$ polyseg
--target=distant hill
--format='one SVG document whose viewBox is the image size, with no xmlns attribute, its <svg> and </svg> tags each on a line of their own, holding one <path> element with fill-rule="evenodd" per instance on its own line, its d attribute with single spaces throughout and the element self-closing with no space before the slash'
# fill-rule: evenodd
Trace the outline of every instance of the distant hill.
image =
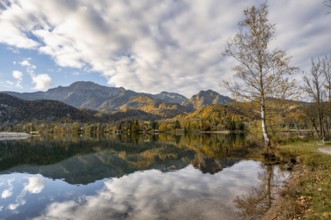
<svg viewBox="0 0 331 220">
<path fill-rule="evenodd" d="M 218 93 L 212 90 L 208 90 L 206 91 L 201 91 L 197 94 L 192 96 L 190 99 L 183 103 L 185 106 L 194 107 L 192 108 L 198 109 L 204 106 L 206 106 L 214 104 L 225 104 L 229 103 L 233 101 L 232 99 L 226 96 L 221 95 Z"/>
<path fill-rule="evenodd" d="M 124 108 L 119 111 L 113 112 L 112 111 L 109 115 L 110 119 L 114 121 L 118 121 L 135 120 L 141 120 L 145 121 L 154 120 L 159 120 L 163 118 L 157 115 L 154 115 L 138 109 L 136 109 Z M 104 114 L 101 111 L 100 115 Z"/>
<path fill-rule="evenodd" d="M 121 108 L 128 108 L 139 109 L 145 112 L 155 115 L 157 115 L 163 118 L 171 118 L 176 116 L 180 114 L 191 112 L 194 110 L 190 107 L 186 107 L 176 103 L 166 103 L 159 101 L 157 101 L 152 98 L 151 97 L 142 95 L 143 96 L 139 96 L 133 97 Z"/>
<path fill-rule="evenodd" d="M 58 101 L 48 100 L 41 100 L 29 101 L 20 99 L 9 95 L 4 93 L 0 93 L 0 122 L 2 126 L 14 124 L 20 122 L 27 122 L 37 120 L 54 121 L 64 119 L 78 120 L 83 122 L 86 121 L 92 121 L 97 119 L 93 116 L 94 112 L 84 110 L 80 110 L 73 107 L 65 104 Z"/>
<path fill-rule="evenodd" d="M 190 121 L 195 120 L 210 121 L 221 120 L 225 118 L 234 119 L 236 118 L 242 120 L 246 119 L 250 113 L 244 112 L 243 109 L 237 108 L 237 106 L 231 105 L 219 105 L 216 104 L 212 105 L 204 106 L 197 110 L 191 113 L 183 115 L 178 116 L 173 119 L 182 120 L 188 120 Z"/>
</svg>

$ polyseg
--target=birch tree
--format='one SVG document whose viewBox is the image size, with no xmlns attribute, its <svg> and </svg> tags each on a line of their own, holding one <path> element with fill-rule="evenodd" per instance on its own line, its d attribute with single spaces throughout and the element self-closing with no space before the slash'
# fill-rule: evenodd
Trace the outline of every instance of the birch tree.
<svg viewBox="0 0 331 220">
<path fill-rule="evenodd" d="M 253 6 L 244 10 L 244 18 L 239 24 L 239 31 L 234 37 L 228 40 L 224 53 L 224 55 L 234 58 L 238 63 L 233 69 L 235 73 L 235 80 L 231 82 L 229 81 L 223 81 L 224 86 L 231 91 L 233 97 L 238 100 L 258 102 L 259 106 L 260 115 L 263 137 L 266 147 L 271 147 L 271 143 L 267 127 L 266 98 L 288 98 L 296 94 L 295 87 L 295 81 L 285 77 L 298 68 L 290 66 L 291 57 L 289 57 L 285 51 L 278 49 L 274 49 L 270 48 L 270 42 L 275 38 L 275 25 L 270 23 L 268 19 L 268 7 L 267 3 L 263 3 L 259 8 Z"/>
</svg>

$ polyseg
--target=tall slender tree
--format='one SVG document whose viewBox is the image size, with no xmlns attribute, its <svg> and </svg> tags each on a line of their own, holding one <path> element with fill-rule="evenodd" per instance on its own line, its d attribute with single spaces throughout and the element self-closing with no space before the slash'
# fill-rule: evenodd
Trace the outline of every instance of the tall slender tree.
<svg viewBox="0 0 331 220">
<path fill-rule="evenodd" d="M 267 127 L 266 98 L 288 98 L 296 93 L 295 81 L 285 77 L 288 74 L 298 69 L 290 65 L 291 58 L 283 50 L 270 48 L 270 43 L 275 36 L 275 25 L 270 23 L 268 19 L 268 7 L 267 3 L 262 3 L 259 8 L 253 6 L 244 10 L 244 19 L 239 24 L 239 32 L 232 38 L 228 41 L 223 55 L 233 57 L 238 63 L 234 68 L 236 78 L 233 82 L 227 81 L 223 81 L 224 86 L 230 90 L 235 99 L 254 101 L 259 104 L 260 115 L 263 137 L 266 147 L 271 147 L 271 143 Z"/>
<path fill-rule="evenodd" d="M 322 58 L 322 72 L 325 78 L 325 84 L 324 86 L 326 90 L 328 104 L 326 108 L 326 120 L 327 118 L 326 125 L 327 134 L 328 136 L 330 135 L 329 133 L 331 122 L 331 82 L 331 56 L 324 56 L 326 57 Z"/>
<path fill-rule="evenodd" d="M 305 74 L 303 78 L 303 80 L 305 84 L 305 91 L 315 104 L 313 107 L 313 109 L 309 109 L 309 114 L 310 114 L 316 111 L 316 113 L 317 117 L 310 117 L 311 120 L 315 129 L 319 136 L 324 136 L 325 134 L 324 125 L 323 127 L 324 115 L 325 106 L 324 103 L 326 94 L 324 89 L 324 85 L 326 81 L 321 70 L 321 60 L 319 59 L 316 60 L 312 59 L 312 66 L 309 75 Z"/>
<path fill-rule="evenodd" d="M 327 56 L 320 58 L 312 59 L 311 64 L 312 62 L 311 70 L 303 76 L 303 80 L 305 84 L 304 89 L 312 101 L 311 105 L 307 106 L 306 113 L 318 135 L 318 136 L 322 137 L 328 136 L 330 123 L 331 119 L 330 115 L 331 107 L 331 57 Z"/>
</svg>

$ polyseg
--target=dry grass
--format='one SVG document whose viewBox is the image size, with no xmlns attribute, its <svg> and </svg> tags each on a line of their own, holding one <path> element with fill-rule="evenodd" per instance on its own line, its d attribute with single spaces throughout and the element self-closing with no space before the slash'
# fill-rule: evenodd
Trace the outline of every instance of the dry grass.
<svg viewBox="0 0 331 220">
<path fill-rule="evenodd" d="M 284 160 L 295 159 L 301 168 L 299 172 L 301 174 L 299 178 L 295 178 L 283 193 L 284 200 L 283 209 L 283 219 L 331 219 L 331 155 L 323 154 L 317 151 L 317 149 L 324 146 L 319 145 L 315 142 L 297 142 L 277 147 L 277 156 Z M 326 143 L 324 147 L 328 146 Z"/>
</svg>

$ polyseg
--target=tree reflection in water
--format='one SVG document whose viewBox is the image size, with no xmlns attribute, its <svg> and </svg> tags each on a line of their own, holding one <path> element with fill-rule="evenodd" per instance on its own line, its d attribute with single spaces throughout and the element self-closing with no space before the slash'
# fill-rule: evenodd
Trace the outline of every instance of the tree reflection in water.
<svg viewBox="0 0 331 220">
<path fill-rule="evenodd" d="M 34 218 L 45 219 L 151 219 L 237 219 L 239 214 L 245 218 L 250 215 L 257 219 L 261 212 L 269 207 L 273 199 L 273 185 L 278 185 L 282 172 L 276 168 L 264 166 L 258 161 L 250 160 L 247 155 L 252 150 L 249 140 L 244 136 L 238 135 L 201 134 L 189 136 L 172 136 L 168 135 L 152 136 L 120 136 L 100 138 L 78 137 L 69 138 L 49 137 L 34 137 L 29 140 L 19 141 L 0 142 L 0 184 L 0 191 L 5 199 L 1 200 L 0 216 L 5 218 L 20 219 Z"/>
<path fill-rule="evenodd" d="M 251 188 L 248 194 L 241 195 L 236 197 L 234 201 L 235 205 L 238 210 L 241 219 L 260 219 L 263 215 L 271 206 L 277 197 L 277 193 L 284 182 L 289 176 L 289 172 L 283 172 L 285 171 L 280 172 L 279 166 L 272 166 L 268 165 L 268 166 L 263 165 L 264 167 L 263 172 L 259 174 L 260 184 L 256 187 Z"/>
</svg>

